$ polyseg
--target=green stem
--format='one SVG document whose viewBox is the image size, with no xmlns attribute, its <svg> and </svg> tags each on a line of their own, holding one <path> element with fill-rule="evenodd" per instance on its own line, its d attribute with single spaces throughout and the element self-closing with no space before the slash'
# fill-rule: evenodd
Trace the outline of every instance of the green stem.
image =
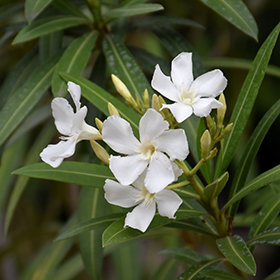
<svg viewBox="0 0 280 280">
<path fill-rule="evenodd" d="M 170 189 L 170 190 L 178 188 L 184 187 L 190 184 L 191 183 L 187 180 L 174 184 L 170 185 L 167 187 L 166 188 L 166 189 Z"/>
</svg>

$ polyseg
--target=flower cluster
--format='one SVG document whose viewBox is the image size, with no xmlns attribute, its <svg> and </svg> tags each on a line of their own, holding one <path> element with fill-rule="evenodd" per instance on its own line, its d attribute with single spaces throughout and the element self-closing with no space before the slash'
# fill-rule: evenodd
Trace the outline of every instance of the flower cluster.
<svg viewBox="0 0 280 280">
<path fill-rule="evenodd" d="M 106 200 L 112 204 L 127 208 L 136 207 L 126 215 L 125 225 L 145 232 L 155 215 L 156 205 L 160 215 L 173 219 L 176 212 L 183 201 L 177 194 L 166 187 L 176 181 L 183 172 L 174 161 L 184 161 L 189 153 L 187 138 L 183 129 L 169 129 L 169 122 L 165 120 L 160 112 L 152 108 L 134 108 L 136 112 L 140 113 L 144 112 L 139 124 L 139 140 L 134 136 L 130 123 L 114 113 L 105 120 L 102 126 L 102 137 L 97 129 L 87 124 L 84 119 L 87 113 L 87 107 L 80 104 L 81 90 L 79 86 L 69 81 L 68 89 L 76 107 L 76 114 L 66 99 L 62 98 L 55 98 L 52 102 L 52 110 L 57 130 L 63 135 L 60 142 L 55 145 L 50 145 L 40 153 L 42 160 L 54 167 L 58 167 L 64 159 L 74 154 L 76 144 L 82 140 L 103 140 L 111 149 L 120 154 L 109 156 L 109 167 L 118 182 L 107 179 L 104 186 Z M 215 99 L 225 89 L 227 81 L 220 70 L 215 70 L 202 75 L 194 80 L 192 72 L 192 53 L 181 53 L 172 61 L 171 70 L 171 78 L 164 75 L 157 64 L 151 83 L 152 87 L 168 99 L 175 102 L 171 104 L 162 104 L 161 110 L 165 108 L 169 108 L 178 123 L 182 122 L 192 114 L 201 117 L 209 115 L 212 109 L 223 107 L 221 102 Z M 130 106 L 138 106 L 123 83 L 113 76 L 113 80 L 117 89 Z"/>
</svg>

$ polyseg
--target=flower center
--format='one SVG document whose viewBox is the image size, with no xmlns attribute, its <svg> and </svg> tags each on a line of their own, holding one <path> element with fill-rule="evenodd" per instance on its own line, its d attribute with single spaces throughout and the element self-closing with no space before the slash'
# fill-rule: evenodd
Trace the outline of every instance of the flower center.
<svg viewBox="0 0 280 280">
<path fill-rule="evenodd" d="M 150 159 L 155 151 L 156 151 L 156 149 L 153 144 L 149 142 L 146 142 L 142 144 L 140 150 L 141 148 L 141 153 L 144 159 Z"/>
<path fill-rule="evenodd" d="M 187 105 L 191 105 L 195 103 L 197 100 L 196 96 L 195 98 L 195 93 L 193 91 L 183 90 L 180 95 L 180 101 L 185 104 Z"/>
<path fill-rule="evenodd" d="M 148 191 L 145 187 L 144 185 L 143 187 L 140 195 L 141 197 L 142 202 L 143 200 L 143 206 L 148 207 L 152 202 L 154 198 L 155 194 L 156 193 L 152 193 L 152 194 L 148 192 Z"/>
</svg>

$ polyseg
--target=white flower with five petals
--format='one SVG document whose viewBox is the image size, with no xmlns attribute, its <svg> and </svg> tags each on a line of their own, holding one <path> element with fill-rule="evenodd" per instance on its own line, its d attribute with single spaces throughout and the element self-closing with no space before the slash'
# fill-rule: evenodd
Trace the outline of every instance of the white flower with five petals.
<svg viewBox="0 0 280 280">
<path fill-rule="evenodd" d="M 119 153 L 128 156 L 111 156 L 109 166 L 114 175 L 121 184 L 128 185 L 132 183 L 147 169 L 145 180 L 145 186 L 150 193 L 155 193 L 160 191 L 180 176 L 182 172 L 173 161 L 176 159 L 180 160 L 184 160 L 187 156 L 189 152 L 187 139 L 183 129 L 169 130 L 169 125 L 158 112 L 153 109 L 148 109 L 140 121 L 139 125 L 140 143 L 135 137 L 129 123 L 125 120 L 116 115 L 110 116 L 103 122 L 102 136 L 104 141 L 114 150 Z"/>
<path fill-rule="evenodd" d="M 65 158 L 67 158 L 73 155 L 75 151 L 76 144 L 82 140 L 93 140 L 102 139 L 101 135 L 97 129 L 89 125 L 85 122 L 85 118 L 87 113 L 87 107 L 85 106 L 81 107 L 80 101 L 81 95 L 81 91 L 80 86 L 75 84 L 72 82 L 68 82 L 68 90 L 74 102 L 76 109 L 76 113 L 74 113 L 73 109 L 69 103 L 65 98 L 59 98 L 61 97 L 54 98 L 51 104 L 52 112 L 57 130 L 64 136 L 59 137 L 62 141 L 55 145 L 49 145 L 41 152 L 40 156 L 43 161 L 55 168 L 59 166 Z"/>
<path fill-rule="evenodd" d="M 183 52 L 173 59 L 171 66 L 171 79 L 163 74 L 158 64 L 156 65 L 151 84 L 154 89 L 170 100 L 176 102 L 173 104 L 164 104 L 161 108 L 169 108 L 178 123 L 182 122 L 194 113 L 197 117 L 205 117 L 210 114 L 211 110 L 224 106 L 222 103 L 215 99 L 218 95 L 222 93 L 227 84 L 227 80 L 221 71 L 217 69 L 206 73 L 198 77 L 194 81 L 192 69 L 192 53 Z"/>
<path fill-rule="evenodd" d="M 178 209 L 182 202 L 182 199 L 173 191 L 165 189 L 153 194 L 149 193 L 144 184 L 145 173 L 144 171 L 132 185 L 125 186 L 119 183 L 109 179 L 108 178 L 105 182 L 104 188 L 105 192 L 105 198 L 109 203 L 126 208 L 136 206 L 132 211 L 127 214 L 125 221 L 124 227 L 128 226 L 139 230 L 145 232 L 152 220 L 155 214 L 156 210 L 156 204 L 159 213 L 161 216 L 165 216 L 171 219 L 175 219 L 174 214 Z"/>
</svg>

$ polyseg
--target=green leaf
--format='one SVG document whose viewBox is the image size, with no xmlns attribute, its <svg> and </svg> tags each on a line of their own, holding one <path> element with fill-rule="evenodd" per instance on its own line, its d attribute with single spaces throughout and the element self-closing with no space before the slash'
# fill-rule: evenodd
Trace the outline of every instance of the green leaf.
<svg viewBox="0 0 280 280">
<path fill-rule="evenodd" d="M 203 191 L 204 191 L 205 196 L 209 199 L 213 199 L 217 197 L 221 192 L 224 188 L 229 178 L 229 176 L 228 172 L 225 172 L 225 173 L 212 183 L 206 186 Z"/>
<path fill-rule="evenodd" d="M 164 26 L 165 27 L 159 26 L 161 27 L 151 27 L 152 31 L 154 32 L 156 36 L 158 36 L 160 40 L 164 46 L 172 56 L 173 57 L 177 56 L 179 53 L 188 51 L 193 53 L 192 59 L 193 61 L 193 73 L 195 78 L 205 72 L 205 69 L 196 51 L 190 44 L 186 39 L 184 36 L 183 36 L 173 28 Z"/>
<path fill-rule="evenodd" d="M 240 270 L 250 275 L 255 275 L 256 273 L 256 265 L 253 257 L 251 253 L 243 239 L 240 236 L 236 235 L 235 236 L 227 237 L 221 239 L 217 239 L 216 241 L 218 248 L 227 259 L 236 267 Z"/>
<path fill-rule="evenodd" d="M 257 41 L 258 39 L 258 28 L 256 23 L 253 17 L 248 9 L 242 0 L 200 0 L 224 18 L 246 34 L 252 37 Z"/>
<path fill-rule="evenodd" d="M 104 231 L 103 236 L 103 246 L 105 247 L 111 245 L 116 244 L 133 239 L 139 237 L 143 236 L 143 233 L 139 230 L 128 227 L 124 228 L 124 221 L 125 217 L 114 222 Z M 145 233 L 148 233 L 153 230 L 161 227 L 172 222 L 174 220 L 166 218 L 168 217 L 163 217 L 156 213 L 150 225 Z M 180 219 L 194 217 L 205 216 L 205 213 L 196 210 L 190 209 L 179 209 L 176 213 L 177 219 Z"/>
<path fill-rule="evenodd" d="M 67 0 L 52 0 L 52 4 L 55 8 L 59 10 L 65 14 L 73 16 L 82 17 L 83 17 L 87 19 L 89 18 L 81 11 L 79 7 L 72 3 L 71 1 Z"/>
<path fill-rule="evenodd" d="M 207 270 L 212 270 L 223 262 L 224 262 L 224 259 L 213 259 L 215 260 L 202 261 L 194 265 L 189 268 L 183 273 L 178 277 L 177 276 L 176 280 L 197 280 L 202 279 L 201 274 L 202 271 Z"/>
<path fill-rule="evenodd" d="M 81 185 L 98 188 L 102 188 L 104 184 L 106 179 L 115 179 L 108 167 L 94 164 L 78 162 L 64 162 L 57 168 L 53 168 L 45 163 L 41 163 L 29 165 L 21 168 L 14 171 L 13 174 L 18 175 L 27 176 L 33 178 L 37 178 L 69 183 Z"/>
<path fill-rule="evenodd" d="M 113 222 L 117 220 L 121 217 L 125 215 L 125 213 L 115 213 L 113 214 L 96 217 L 79 223 L 74 226 L 66 231 L 55 239 L 55 241 L 59 241 L 73 237 L 84 232 L 101 228 L 106 227 L 107 227 Z"/>
<path fill-rule="evenodd" d="M 137 95 L 139 99 L 142 100 L 142 95 L 145 89 L 147 89 L 150 95 L 154 92 L 153 91 L 143 72 L 140 68 L 131 54 L 123 43 L 116 36 L 110 35 L 106 35 L 103 44 L 103 50 L 105 54 L 106 60 L 112 74 L 118 76 L 127 87 L 133 96 Z"/>
<path fill-rule="evenodd" d="M 25 15 L 26 19 L 30 22 L 34 20 L 52 1 L 53 0 L 26 0 L 25 5 Z"/>
<path fill-rule="evenodd" d="M 107 116 L 109 116 L 108 106 L 108 102 L 112 103 L 116 107 L 119 112 L 121 117 L 127 120 L 131 125 L 135 135 L 138 135 L 138 126 L 140 118 L 138 114 L 133 111 L 126 105 L 106 91 L 94 83 L 88 80 L 81 77 L 74 76 L 70 74 L 64 73 L 59 73 L 65 81 L 71 81 L 81 86 L 81 94 Z"/>
<path fill-rule="evenodd" d="M 20 87 L 7 102 L 0 113 L 0 146 L 4 143 L 10 135 L 23 120 L 27 115 L 35 106 L 39 101 L 50 85 L 51 77 L 55 66 L 59 58 L 59 55 L 56 55 L 42 65 L 37 68 L 35 73 L 27 80 L 25 84 Z"/>
<path fill-rule="evenodd" d="M 80 255 L 76 255 L 61 265 L 55 272 L 52 278 L 52 280 L 70 280 L 74 277 L 84 269 L 84 267 L 82 259 Z"/>
<path fill-rule="evenodd" d="M 102 234 L 104 229 L 109 223 L 102 227 L 94 225 L 91 223 L 91 230 L 79 235 L 79 241 L 80 251 L 86 271 L 88 275 L 91 280 L 99 280 L 101 272 L 103 256 L 102 239 Z M 108 209 L 108 204 L 104 197 L 104 190 L 97 188 L 93 188 L 83 187 L 80 196 L 78 212 L 79 224 L 84 224 L 90 219 L 91 221 L 95 219 L 101 220 L 106 213 L 106 209 Z M 72 230 L 73 233 L 73 227 L 66 231 L 68 232 Z M 73 226 L 77 229 L 77 225 Z M 65 236 L 66 232 L 62 234 Z"/>
<path fill-rule="evenodd" d="M 278 215 L 280 211 L 280 193 L 279 193 L 269 199 L 264 205 L 254 220 L 249 232 L 248 235 L 247 239 L 251 239 L 257 235 L 261 232 L 265 231 L 273 221 Z"/>
<path fill-rule="evenodd" d="M 137 15 L 145 14 L 158 11 L 163 10 L 163 6 L 159 4 L 137 4 L 133 5 L 129 5 L 110 10 L 103 15 L 104 19 L 105 22 L 108 23 L 116 19 L 120 18 L 129 17 Z"/>
<path fill-rule="evenodd" d="M 243 280 L 245 279 L 241 277 L 233 274 L 226 271 L 214 269 L 212 270 L 205 270 L 200 273 L 208 278 L 209 278 L 217 280 Z"/>
<path fill-rule="evenodd" d="M 26 269 L 22 275 L 21 280 L 31 280 L 29 279 L 38 280 L 45 280 L 52 279 L 55 273 L 57 267 L 60 262 L 65 256 L 69 250 L 73 243 L 73 239 L 69 239 L 58 243 L 51 243 L 45 246 L 43 250 L 39 252 L 39 254 L 35 257 L 31 263 Z M 67 227 L 73 225 L 76 221 L 75 215 L 63 228 L 61 232 Z"/>
<path fill-rule="evenodd" d="M 174 279 L 175 275 L 176 275 L 178 264 L 176 260 L 172 259 L 167 259 L 169 260 L 164 261 L 151 278 L 151 280 L 167 280 Z"/>
<path fill-rule="evenodd" d="M 216 58 L 208 58 L 203 60 L 203 63 L 206 67 L 225 68 L 239 69 L 250 70 L 253 61 L 245 59 L 229 58 L 228 57 L 222 58 L 214 57 Z M 266 74 L 272 76 L 280 78 L 280 67 L 279 67 L 272 65 L 268 65 L 266 69 Z"/>
<path fill-rule="evenodd" d="M 97 37 L 97 31 L 92 31 L 94 32 L 87 33 L 81 36 L 72 42 L 67 48 L 63 54 L 57 65 L 53 74 L 51 85 L 52 85 L 52 91 L 55 96 L 64 96 L 66 92 L 66 84 L 64 80 L 60 77 L 59 73 L 62 72 L 69 73 L 73 75 L 80 76 L 86 65 L 91 55 L 91 52 L 95 45 Z"/>
<path fill-rule="evenodd" d="M 267 280 L 279 280 L 280 278 L 280 268 L 278 269 L 272 274 L 266 278 L 264 279 Z"/>
<path fill-rule="evenodd" d="M 24 4 L 22 3 L 15 3 L 11 4 L 5 5 L 0 8 L 0 22 L 1 24 L 4 20 L 12 15 L 13 15 L 22 8 L 23 8 Z"/>
<path fill-rule="evenodd" d="M 242 157 L 238 165 L 233 181 L 230 191 L 229 198 L 233 197 L 244 185 L 251 166 L 267 132 L 280 113 L 280 99 L 270 109 L 261 120 L 258 124 L 249 140 Z M 236 203 L 230 207 L 227 212 L 230 216 L 234 216 L 237 210 L 239 203 Z"/>
<path fill-rule="evenodd" d="M 33 144 L 28 153 L 25 159 L 24 163 L 27 165 L 35 162 L 39 160 L 39 154 L 42 150 L 50 141 L 54 133 L 53 122 L 51 125 L 47 126 L 40 132 L 38 136 L 35 140 L 33 138 Z M 5 221 L 5 236 L 7 236 L 8 230 L 16 207 L 21 196 L 27 185 L 29 178 L 27 177 L 19 177 L 16 182 L 9 199 L 6 212 Z M 16 158 L 18 161 L 18 155 Z"/>
<path fill-rule="evenodd" d="M 194 265 L 201 261 L 205 259 L 203 256 L 195 251 L 189 249 L 183 248 L 169 248 L 159 252 L 159 254 L 165 255 L 176 259 L 187 263 L 193 265 Z"/>
<path fill-rule="evenodd" d="M 51 16 L 53 17 L 44 18 L 33 22 L 18 33 L 18 34 L 15 38 L 12 44 L 16 44 L 28 41 L 41 36 L 44 35 L 60 30 L 80 25 L 90 23 L 88 19 L 83 18 L 79 17 L 67 16 Z"/>
<path fill-rule="evenodd" d="M 248 246 L 260 245 L 261 244 L 280 245 L 280 227 L 276 227 L 271 229 L 270 229 L 260 233 L 247 241 Z"/>
<path fill-rule="evenodd" d="M 280 24 L 278 24 L 268 37 L 261 47 L 256 56 L 249 72 L 243 85 L 234 109 L 229 123 L 233 123 L 233 127 L 228 135 L 225 139 L 225 143 L 222 161 L 222 165 L 220 170 L 217 169 L 216 178 L 225 171 L 229 164 L 232 159 L 240 138 L 246 125 L 248 119 L 256 98 L 259 89 L 262 81 L 264 77 L 265 71 L 267 66 L 273 49 L 280 31 Z"/>
<path fill-rule="evenodd" d="M 27 80 L 36 69 L 36 68 L 39 64 L 39 59 L 35 49 L 31 51 L 22 58 L 13 69 L 4 81 L 1 87 L 0 92 L 0 109 L 2 109 L 6 102 L 8 98 L 9 97 Z"/>
<path fill-rule="evenodd" d="M 263 173 L 251 181 L 247 184 L 238 192 L 224 205 L 223 210 L 224 211 L 231 205 L 237 201 L 244 197 L 250 193 L 260 188 L 280 180 L 280 165 L 277 166 Z"/>
<path fill-rule="evenodd" d="M 54 32 L 44 35 L 40 38 L 39 45 L 39 52 L 41 65 L 43 63 L 53 55 L 57 53 L 58 51 L 62 49 L 63 41 L 63 37 L 64 35 L 63 30 L 59 30 L 59 31 Z"/>
</svg>

